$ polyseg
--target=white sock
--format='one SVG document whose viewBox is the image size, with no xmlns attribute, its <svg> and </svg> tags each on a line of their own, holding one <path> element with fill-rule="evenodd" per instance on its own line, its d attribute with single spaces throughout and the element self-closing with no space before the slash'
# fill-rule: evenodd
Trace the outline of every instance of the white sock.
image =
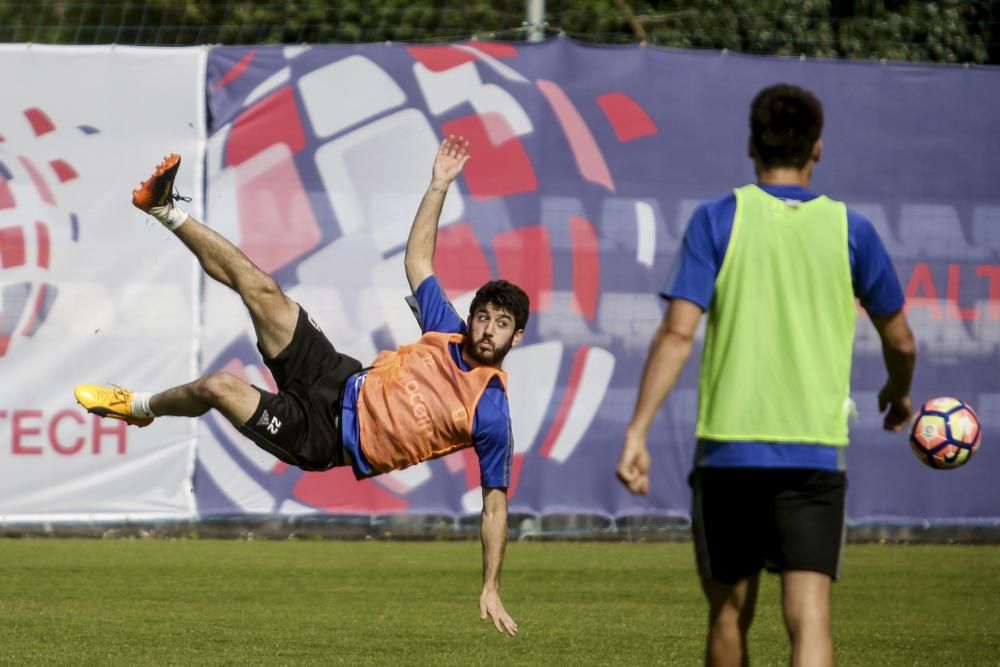
<svg viewBox="0 0 1000 667">
<path fill-rule="evenodd" d="M 189 216 L 185 211 L 171 204 L 159 207 L 152 207 L 149 212 L 152 216 L 169 229 L 173 231 L 186 222 Z"/>
<path fill-rule="evenodd" d="M 156 416 L 150 408 L 149 403 L 152 393 L 148 392 L 133 392 L 133 397 L 131 405 L 132 414 L 136 417 L 143 418 L 155 418 Z"/>
</svg>

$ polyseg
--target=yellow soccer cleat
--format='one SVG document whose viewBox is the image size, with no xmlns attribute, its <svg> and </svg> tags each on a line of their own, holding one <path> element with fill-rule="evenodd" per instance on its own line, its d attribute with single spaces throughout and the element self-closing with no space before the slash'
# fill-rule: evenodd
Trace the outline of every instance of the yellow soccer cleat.
<svg viewBox="0 0 1000 667">
<path fill-rule="evenodd" d="M 105 386 L 84 384 L 76 386 L 74 392 L 77 402 L 89 412 L 102 417 L 121 420 L 130 425 L 142 427 L 152 424 L 153 418 L 133 417 L 132 406 L 133 395 L 131 391 L 117 385 Z"/>
</svg>

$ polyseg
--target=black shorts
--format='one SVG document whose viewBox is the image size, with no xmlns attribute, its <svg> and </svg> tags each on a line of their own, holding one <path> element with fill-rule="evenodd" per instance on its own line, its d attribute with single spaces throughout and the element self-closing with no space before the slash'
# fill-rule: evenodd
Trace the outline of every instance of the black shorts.
<svg viewBox="0 0 1000 667">
<path fill-rule="evenodd" d="M 238 429 L 256 444 L 280 460 L 305 470 L 325 470 L 336 466 L 351 464 L 345 453 L 340 427 L 340 416 L 344 387 L 349 377 L 363 368 L 361 363 L 352 357 L 338 353 L 306 311 L 300 307 L 298 319 L 291 343 L 273 359 L 264 358 L 264 362 L 273 375 L 278 388 L 277 395 L 255 386 L 262 397 L 254 415 Z"/>
<path fill-rule="evenodd" d="M 845 532 L 846 472 L 799 469 L 730 468 L 700 467 L 695 469 L 689 479 L 692 489 L 692 528 L 699 572 L 702 577 L 725 583 L 733 583 L 756 574 L 763 568 L 773 572 L 800 570 L 820 572 L 838 579 Z"/>
</svg>

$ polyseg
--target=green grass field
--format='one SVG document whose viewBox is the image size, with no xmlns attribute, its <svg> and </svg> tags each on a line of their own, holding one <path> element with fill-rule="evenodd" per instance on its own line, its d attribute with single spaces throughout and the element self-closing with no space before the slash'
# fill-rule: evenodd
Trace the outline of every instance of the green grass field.
<svg viewBox="0 0 1000 667">
<path fill-rule="evenodd" d="M 705 610 L 694 574 L 691 545 L 671 543 L 511 543 L 505 565 L 503 600 L 522 630 L 516 639 L 498 635 L 492 625 L 478 620 L 480 556 L 477 542 L 404 542 L 8 539 L 0 541 L 0 663 L 23 665 L 181 665 L 204 664 L 259 665 L 695 665 L 701 662 Z M 834 633 L 839 665 L 1000 665 L 1000 552 L 996 546 L 848 546 L 843 581 L 834 588 Z M 754 665 L 781 665 L 787 661 L 787 645 L 777 605 L 777 579 L 765 579 L 750 643 Z"/>
</svg>

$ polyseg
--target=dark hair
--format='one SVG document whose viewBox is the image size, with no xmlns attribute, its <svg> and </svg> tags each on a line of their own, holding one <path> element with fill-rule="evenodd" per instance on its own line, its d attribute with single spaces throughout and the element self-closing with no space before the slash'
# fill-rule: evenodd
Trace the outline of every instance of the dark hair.
<svg viewBox="0 0 1000 667">
<path fill-rule="evenodd" d="M 527 323 L 529 314 L 529 297 L 521 288 L 505 280 L 495 280 L 486 283 L 477 291 L 471 304 L 469 313 L 471 317 L 483 305 L 490 304 L 499 309 L 508 311 L 513 315 L 515 323 L 515 331 L 524 329 Z"/>
<path fill-rule="evenodd" d="M 820 138 L 823 126 L 823 106 L 812 93 L 797 86 L 786 84 L 778 84 L 761 90 L 752 102 L 750 115 L 751 139 L 754 157 L 761 168 L 792 167 L 799 169 L 805 166 L 811 155 L 814 144 Z"/>
</svg>

